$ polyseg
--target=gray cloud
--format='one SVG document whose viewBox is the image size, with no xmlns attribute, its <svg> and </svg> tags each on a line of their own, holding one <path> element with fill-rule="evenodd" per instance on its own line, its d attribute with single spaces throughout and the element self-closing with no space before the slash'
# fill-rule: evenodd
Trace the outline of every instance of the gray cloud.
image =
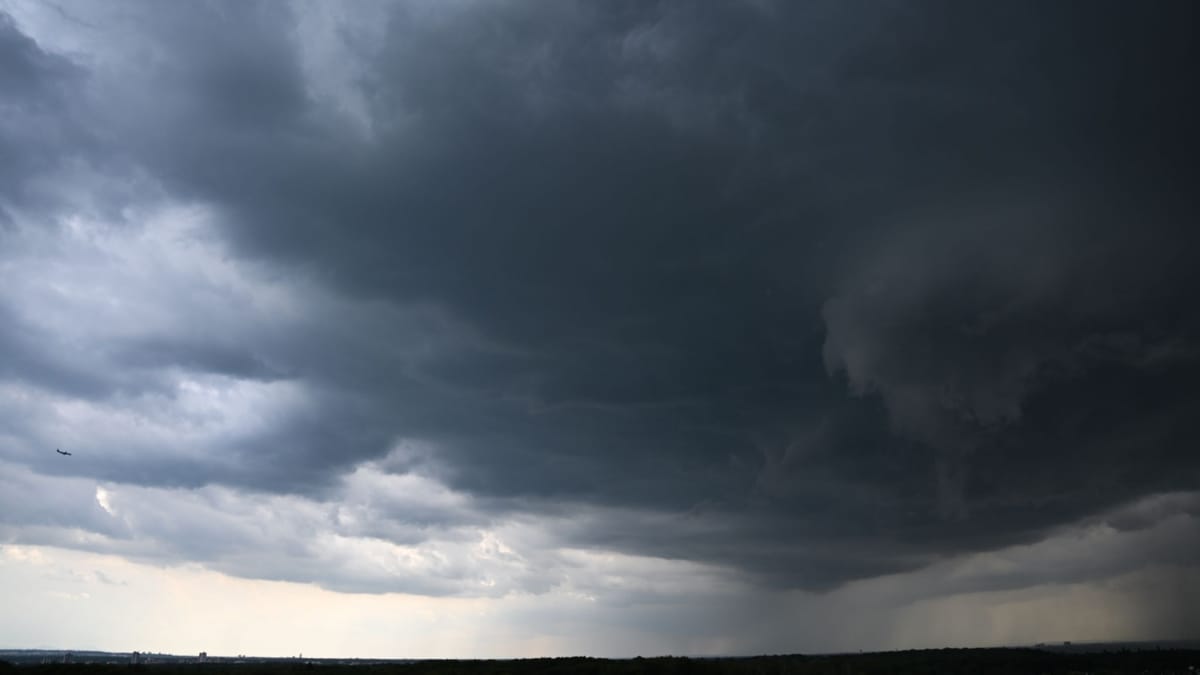
<svg viewBox="0 0 1200 675">
<path fill-rule="evenodd" d="M 153 489 L 228 490 L 265 499 L 337 502 L 342 479 L 370 461 L 397 475 L 421 475 L 475 501 L 469 515 L 428 514 L 412 502 L 371 511 L 356 535 L 416 547 L 432 531 L 505 518 L 562 516 L 551 544 L 691 561 L 730 570 L 770 587 L 822 589 L 1038 540 L 1124 503 L 1197 488 L 1195 375 L 1200 368 L 1190 186 L 1194 101 L 1183 81 L 1188 4 L 967 7 L 930 1 L 868 10 L 842 3 L 617 4 L 411 3 L 365 7 L 360 15 L 286 4 L 66 6 L 80 24 L 56 45 L 46 17 L 20 5 L 0 22 L 3 174 L 5 273 L 22 276 L 0 293 L 0 378 L 34 412 L 13 418 L 0 458 L 43 475 Z M 166 523 L 208 518 L 191 501 L 128 535 L 165 542 L 167 557 L 201 560 L 240 575 L 312 580 L 353 591 L 392 587 L 316 554 L 287 574 L 289 541 L 200 531 L 172 549 Z M 449 567 L 402 588 L 439 594 L 463 591 Z M 59 444 L 80 448 L 72 464 L 51 463 L 34 449 Z M 1145 549 L 1173 562 L 1194 562 L 1194 552 L 1165 545 Z M 1147 528 L 1168 516 L 1150 508 L 1137 515 Z"/>
<path fill-rule="evenodd" d="M 1131 488 L 1139 475 L 1160 490 L 1180 460 L 1167 441 L 1142 436 L 1162 423 L 1163 410 L 1176 421 L 1193 405 L 1182 384 L 1199 365 L 1191 353 L 1197 329 L 1174 283 L 1193 275 L 1170 251 L 1185 239 L 1149 239 L 1134 231 L 1150 225 L 1174 233 L 1175 223 L 1152 223 L 1158 213 L 1100 213 L 1078 203 L 1048 211 L 1029 196 L 1017 193 L 968 210 L 934 214 L 935 224 L 910 228 L 898 239 L 884 240 L 877 253 L 868 255 L 846 292 L 831 299 L 823 309 L 828 332 L 824 350 L 827 367 L 845 373 L 849 386 L 859 394 L 878 393 L 885 402 L 893 430 L 939 450 L 939 485 L 943 512 L 958 517 L 966 516 L 970 465 L 979 460 L 996 495 L 1023 494 L 1021 485 L 1003 485 L 1004 459 L 1016 444 L 1033 447 L 1067 438 L 1086 446 L 1091 461 L 1105 465 L 1113 496 Z M 1070 465 L 1079 460 L 1062 450 L 1046 454 L 1043 463 L 1065 462 L 1047 474 L 1073 479 Z M 1116 406 L 1125 408 L 1100 431 L 1078 420 Z M 1178 487 L 1188 487 L 1195 471 L 1189 464 Z M 1012 479 L 1026 485 L 1031 477 L 1022 467 Z M 1091 467 L 1079 471 L 1098 479 L 1101 472 Z M 1126 400 L 1136 390 L 1144 404 Z M 1173 422 L 1170 434 L 1187 433 Z M 982 454 L 997 455 L 997 462 L 981 459 Z M 1161 461 L 1157 472 L 1144 468 Z M 1015 211 L 1007 204 L 1026 203 Z M 1047 491 L 1045 499 L 1061 497 Z"/>
</svg>

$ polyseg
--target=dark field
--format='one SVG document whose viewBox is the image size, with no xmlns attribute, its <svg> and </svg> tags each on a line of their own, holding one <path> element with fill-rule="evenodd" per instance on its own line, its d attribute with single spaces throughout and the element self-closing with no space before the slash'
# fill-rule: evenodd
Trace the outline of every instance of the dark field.
<svg viewBox="0 0 1200 675">
<path fill-rule="evenodd" d="M 608 674 L 764 674 L 787 673 L 843 675 L 858 674 L 944 674 L 1195 673 L 1200 667 L 1200 650 L 1182 649 L 1127 650 L 1086 653 L 1064 653 L 1030 649 L 942 649 L 843 655 L 804 656 L 800 655 L 718 658 L 659 657 L 618 660 L 587 658 L 558 658 L 514 660 L 424 660 L 408 662 L 338 662 L 330 660 L 279 659 L 250 662 L 216 659 L 203 663 L 169 662 L 131 665 L 108 663 L 41 663 L 20 665 L 3 662 L 0 669 L 10 675 L 55 675 L 63 672 L 96 675 L 212 675 L 231 672 L 240 675 L 288 675 L 296 673 L 319 675 L 489 675 L 493 674 L 562 675 L 581 673 Z"/>
</svg>

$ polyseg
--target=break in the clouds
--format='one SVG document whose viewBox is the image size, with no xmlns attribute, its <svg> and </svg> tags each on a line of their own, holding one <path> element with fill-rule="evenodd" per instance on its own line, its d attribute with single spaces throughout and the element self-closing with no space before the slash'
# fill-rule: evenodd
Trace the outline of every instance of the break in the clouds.
<svg viewBox="0 0 1200 675">
<path fill-rule="evenodd" d="M 1196 12 L 1190 3 L 704 2 L 631 3 L 407 2 L 336 4 L 278 3 L 0 3 L 0 532 L 9 551 L 72 549 L 137 564 L 315 586 L 331 591 L 491 602 L 530 634 L 560 627 L 544 650 L 619 653 L 640 650 L 744 651 L 938 644 L 938 634 L 905 627 L 934 610 L 991 617 L 1052 599 L 1091 637 L 1185 636 L 1194 628 L 1200 481 L 1200 314 L 1196 313 L 1195 96 L 1188 74 Z M 983 620 L 945 626 L 956 644 L 1031 638 Z M 488 653 L 537 651 L 509 634 Z M 642 643 L 609 629 L 621 620 L 653 637 Z M 1105 608 L 1124 617 L 1102 625 L 1085 620 Z M 795 633 L 768 628 L 793 617 Z"/>
</svg>

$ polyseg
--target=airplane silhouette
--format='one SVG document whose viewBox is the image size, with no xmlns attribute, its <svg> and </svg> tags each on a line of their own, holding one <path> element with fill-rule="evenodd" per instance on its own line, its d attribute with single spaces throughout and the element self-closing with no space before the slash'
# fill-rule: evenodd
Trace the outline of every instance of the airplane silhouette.
<svg viewBox="0 0 1200 675">
<path fill-rule="evenodd" d="M 73 454 L 70 452 L 61 450 L 56 448 L 56 452 L 61 455 L 67 456 L 71 456 Z"/>
</svg>

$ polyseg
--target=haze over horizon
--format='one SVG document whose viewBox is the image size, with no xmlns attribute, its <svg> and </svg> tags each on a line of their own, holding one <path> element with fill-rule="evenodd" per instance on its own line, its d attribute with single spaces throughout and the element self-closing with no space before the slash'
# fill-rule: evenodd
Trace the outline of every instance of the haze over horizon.
<svg viewBox="0 0 1200 675">
<path fill-rule="evenodd" d="M 113 2 L 0 0 L 0 646 L 224 654 L 396 657 L 712 655 L 1200 638 L 1200 294 L 1194 2 L 878 0 L 607 2 L 486 0 Z"/>
</svg>

